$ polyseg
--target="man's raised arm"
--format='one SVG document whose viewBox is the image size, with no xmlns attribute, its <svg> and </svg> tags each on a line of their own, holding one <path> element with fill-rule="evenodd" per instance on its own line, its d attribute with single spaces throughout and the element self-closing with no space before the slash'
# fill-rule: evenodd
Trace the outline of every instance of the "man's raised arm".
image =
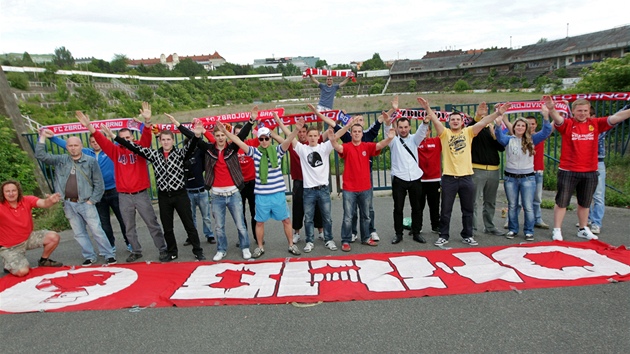
<svg viewBox="0 0 630 354">
<path fill-rule="evenodd" d="M 507 110 L 511 107 L 511 103 L 507 102 L 509 103 L 499 104 L 495 105 L 495 111 L 491 114 L 487 115 L 482 119 L 478 122 L 472 126 L 472 131 L 475 136 L 484 128 L 490 123 L 498 117 L 506 113 Z"/>
<path fill-rule="evenodd" d="M 427 100 L 422 97 L 417 97 L 417 101 L 421 106 L 427 113 L 426 114 L 429 118 L 433 124 L 436 130 L 436 133 L 438 136 L 441 135 L 444 130 L 444 126 L 437 116 L 433 111 L 430 106 L 428 100 Z"/>
</svg>

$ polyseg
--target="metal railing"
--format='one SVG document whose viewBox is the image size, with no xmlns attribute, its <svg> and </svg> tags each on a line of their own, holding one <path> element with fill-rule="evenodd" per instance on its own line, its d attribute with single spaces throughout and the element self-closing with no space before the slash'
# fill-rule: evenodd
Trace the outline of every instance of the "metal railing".
<svg viewBox="0 0 630 354">
<path fill-rule="evenodd" d="M 630 120 L 626 120 L 609 131 L 606 137 L 607 156 L 606 161 L 615 156 L 623 156 L 628 150 L 630 139 Z M 373 190 L 391 190 L 391 184 L 390 168 L 391 160 L 389 148 L 385 147 L 381 154 L 373 158 L 372 174 Z M 555 131 L 546 141 L 545 152 L 545 167 L 557 172 L 561 147 L 561 136 Z M 594 102 L 598 117 L 612 114 L 624 106 L 624 102 L 608 101 Z M 331 183 L 333 179 L 338 190 L 332 192 L 339 192 L 341 187 L 340 183 L 343 162 L 335 151 L 331 156 Z M 444 110 L 449 111 L 455 109 L 473 116 L 479 104 L 461 104 L 457 105 L 447 104 Z M 380 111 L 350 113 L 354 115 L 362 114 L 368 127 L 379 118 Z M 292 181 L 289 176 L 290 160 L 288 154 L 284 158 L 282 164 L 283 172 L 287 177 L 288 195 L 292 190 Z M 40 167 L 44 173 L 48 185 L 53 189 L 52 179 L 54 175 L 54 169 L 40 163 Z M 30 134 L 24 134 L 34 150 L 38 137 L 35 132 Z M 47 150 L 55 154 L 66 153 L 54 145 L 47 143 Z M 153 177 L 151 183 L 150 195 L 155 199 L 157 198 L 157 191 Z M 76 134 L 83 142 L 88 147 L 89 133 Z M 180 134 L 175 134 L 176 144 L 180 144 L 184 139 Z M 412 124 L 412 131 L 416 131 L 420 122 L 416 119 Z M 501 179 L 503 176 L 504 154 L 501 152 Z M 157 149 L 159 145 L 156 138 L 152 140 L 152 147 Z M 378 140 L 384 136 L 384 127 L 381 127 Z M 149 163 L 149 170 L 151 177 L 154 173 Z M 608 185 L 607 187 L 618 192 L 624 193 Z M 139 132 L 134 132 L 136 139 L 139 139 Z M 536 112 L 535 116 L 542 119 L 540 114 Z M 441 110 L 440 106 L 432 108 L 436 110 Z M 490 102 L 489 106 L 494 107 Z"/>
</svg>

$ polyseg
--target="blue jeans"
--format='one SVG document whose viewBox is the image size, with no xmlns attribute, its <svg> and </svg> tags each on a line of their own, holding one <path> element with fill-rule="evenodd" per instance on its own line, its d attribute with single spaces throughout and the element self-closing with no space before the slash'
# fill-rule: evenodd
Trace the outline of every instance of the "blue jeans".
<svg viewBox="0 0 630 354">
<path fill-rule="evenodd" d="M 102 227 L 111 245 L 115 247 L 115 239 L 111 222 L 110 209 L 114 212 L 114 214 L 120 225 L 121 231 L 126 244 L 129 245 L 129 242 L 126 236 L 126 228 L 121 213 L 119 203 L 119 195 L 116 189 L 114 188 L 109 190 L 105 190 L 100 202 L 96 203 L 97 212 L 98 212 Z"/>
<path fill-rule="evenodd" d="M 504 179 L 504 187 L 508 201 L 508 230 L 518 234 L 519 229 L 519 223 L 518 219 L 519 213 L 519 195 L 520 197 L 520 202 L 523 208 L 525 217 L 524 226 L 524 233 L 533 235 L 534 223 L 534 215 L 533 204 L 536 188 L 536 176 L 531 176 L 520 178 L 516 178 L 505 176 Z"/>
<path fill-rule="evenodd" d="M 376 231 L 374 223 L 374 218 L 373 197 L 373 189 L 370 189 L 369 191 L 371 195 L 370 199 L 369 210 L 370 223 L 369 224 L 369 233 L 376 232 Z M 358 235 L 359 233 L 357 228 L 358 222 L 358 214 L 356 210 L 353 214 L 352 221 L 352 234 Z"/>
<path fill-rule="evenodd" d="M 75 239 L 81 247 L 82 251 L 82 255 L 84 259 L 96 260 L 97 256 L 95 252 L 86 228 L 89 228 L 97 244 L 99 251 L 105 258 L 115 258 L 112 246 L 109 241 L 102 228 L 99 216 L 95 205 L 89 204 L 87 202 L 81 203 L 77 203 L 66 201 L 64 204 L 64 211 L 67 218 L 75 235 Z"/>
<path fill-rule="evenodd" d="M 227 197 L 214 194 L 212 204 L 212 212 L 215 223 L 215 235 L 217 239 L 217 250 L 223 252 L 227 252 L 227 238 L 225 232 L 225 226 L 226 208 L 228 209 L 237 228 L 239 241 L 241 249 L 248 249 L 250 245 L 246 227 L 244 221 L 242 206 L 242 199 L 240 194 L 238 191 L 234 194 Z"/>
<path fill-rule="evenodd" d="M 206 238 L 214 238 L 214 234 L 212 230 L 212 224 L 210 214 L 210 205 L 208 191 L 204 191 L 199 193 L 195 193 L 187 192 L 190 200 L 193 220 L 193 223 L 196 229 L 197 225 L 196 221 L 197 219 L 196 208 L 198 207 L 201 213 L 203 225 L 203 232 Z"/>
<path fill-rule="evenodd" d="M 315 204 L 319 205 L 322 218 L 324 233 L 324 238 L 326 242 L 333 239 L 332 232 L 331 207 L 330 190 L 329 192 L 328 186 L 320 189 L 310 188 L 303 188 L 303 201 L 305 218 L 304 222 L 306 238 L 306 242 L 314 242 L 314 222 Z"/>
<path fill-rule="evenodd" d="M 598 164 L 598 172 L 599 172 L 597 188 L 596 189 L 593 198 L 593 204 L 590 209 L 588 218 L 592 224 L 601 227 L 602 225 L 602 220 L 604 216 L 605 210 L 605 206 L 606 176 L 606 170 L 605 163 L 601 160 Z"/>
<path fill-rule="evenodd" d="M 342 192 L 344 213 L 341 231 L 341 235 L 342 243 L 350 243 L 352 236 L 353 217 L 358 213 L 356 213 L 357 205 L 359 210 L 359 226 L 361 234 L 361 242 L 367 242 L 370 237 L 369 231 L 370 219 L 369 206 L 370 208 L 372 197 L 372 189 L 360 192 L 354 192 L 344 191 Z"/>
<path fill-rule="evenodd" d="M 535 220 L 535 224 L 543 224 L 541 209 L 542 196 L 543 186 L 543 172 L 538 170 L 535 174 L 536 189 L 533 202 L 534 216 Z"/>
</svg>

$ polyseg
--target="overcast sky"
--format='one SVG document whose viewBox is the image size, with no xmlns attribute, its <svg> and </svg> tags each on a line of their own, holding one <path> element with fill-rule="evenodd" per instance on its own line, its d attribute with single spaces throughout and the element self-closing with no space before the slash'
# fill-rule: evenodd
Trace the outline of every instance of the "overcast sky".
<svg viewBox="0 0 630 354">
<path fill-rule="evenodd" d="M 12 52 L 38 54 L 53 53 L 55 48 L 65 46 L 76 57 L 93 57 L 111 61 L 115 54 L 123 54 L 132 59 L 153 58 L 174 53 L 182 56 L 218 53 L 231 63 L 252 64 L 254 59 L 273 57 L 317 56 L 331 64 L 366 60 L 378 52 L 382 59 L 419 59 L 429 51 L 449 49 L 474 49 L 492 47 L 518 47 L 535 43 L 542 37 L 550 40 L 564 38 L 568 34 L 572 36 L 608 29 L 629 24 L 627 0 L 598 1 L 570 1 L 540 0 L 519 1 L 463 0 L 361 0 L 314 1 L 248 0 L 219 1 L 209 0 L 173 1 L 151 0 L 0 0 L 0 53 Z"/>
</svg>

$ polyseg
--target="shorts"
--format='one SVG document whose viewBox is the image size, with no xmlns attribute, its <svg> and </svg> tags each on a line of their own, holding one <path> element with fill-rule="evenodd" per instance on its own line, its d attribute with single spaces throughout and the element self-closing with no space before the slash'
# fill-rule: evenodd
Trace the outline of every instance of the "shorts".
<svg viewBox="0 0 630 354">
<path fill-rule="evenodd" d="M 27 250 L 43 247 L 45 235 L 50 231 L 46 230 L 39 230 L 37 231 L 33 231 L 27 240 L 10 248 L 0 248 L 0 258 L 2 258 L 4 262 L 4 268 L 11 272 L 15 272 L 23 268 L 29 268 L 29 263 L 25 255 Z"/>
<path fill-rule="evenodd" d="M 329 111 L 333 109 L 325 106 L 323 106 L 318 104 L 316 109 L 317 109 L 318 112 L 327 111 Z"/>
<path fill-rule="evenodd" d="M 275 220 L 282 221 L 290 217 L 288 206 L 286 200 L 285 192 L 279 192 L 272 194 L 255 194 L 255 201 L 256 205 L 255 210 L 255 221 L 264 223 L 271 218 Z"/>
<path fill-rule="evenodd" d="M 589 208 L 591 204 L 598 182 L 598 171 L 588 172 L 574 172 L 562 170 L 559 170 L 557 180 L 557 192 L 555 200 L 556 204 L 561 208 L 565 208 L 569 205 L 571 197 L 574 191 L 576 191 L 578 205 L 585 208 Z"/>
</svg>

